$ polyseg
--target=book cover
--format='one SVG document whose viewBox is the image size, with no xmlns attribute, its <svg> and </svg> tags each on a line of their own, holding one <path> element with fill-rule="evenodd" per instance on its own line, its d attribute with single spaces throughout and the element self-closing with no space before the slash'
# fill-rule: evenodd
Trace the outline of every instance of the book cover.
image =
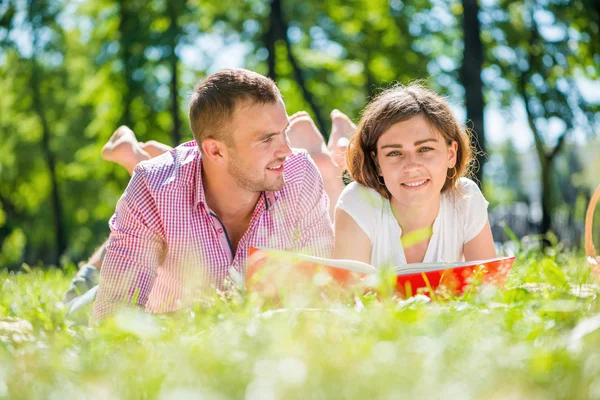
<svg viewBox="0 0 600 400">
<path fill-rule="evenodd" d="M 403 296 L 409 296 L 421 292 L 428 293 L 443 286 L 448 292 L 461 294 L 473 280 L 480 280 L 486 283 L 502 286 L 513 265 L 515 257 L 501 257 L 492 259 L 466 262 L 436 263 L 420 263 L 397 266 L 394 270 L 396 275 L 396 291 Z M 340 286 L 348 286 L 360 283 L 366 277 L 377 272 L 376 268 L 366 263 L 352 260 L 342 260 L 330 259 L 266 248 L 254 248 L 250 249 L 246 279 L 246 283 L 249 288 L 256 286 L 257 274 L 270 262 L 291 267 L 284 272 L 291 283 L 301 280 L 309 281 L 322 272 L 326 273 L 331 279 L 331 283 Z M 259 277 L 264 288 L 265 282 L 269 277 L 264 275 Z"/>
</svg>

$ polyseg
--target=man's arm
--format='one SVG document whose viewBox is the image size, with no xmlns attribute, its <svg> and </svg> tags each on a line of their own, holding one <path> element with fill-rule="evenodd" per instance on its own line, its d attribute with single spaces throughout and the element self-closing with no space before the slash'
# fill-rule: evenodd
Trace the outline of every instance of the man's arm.
<svg viewBox="0 0 600 400">
<path fill-rule="evenodd" d="M 328 258 L 331 257 L 333 245 L 333 227 L 329 212 L 329 199 L 325 191 L 322 178 L 316 166 L 309 156 L 306 169 L 303 175 L 304 179 L 301 185 L 297 211 L 300 217 L 296 220 L 295 234 L 296 238 L 295 245 L 293 250 L 307 254 Z"/>
<path fill-rule="evenodd" d="M 147 183 L 144 168 L 138 165 L 135 169 L 131 180 L 123 195 L 117 204 L 116 211 L 109 223 L 112 232 L 106 245 L 106 251 L 100 274 L 99 288 L 92 314 L 92 322 L 101 320 L 113 314 L 119 307 L 132 305 L 144 308 L 156 277 L 156 269 L 163 259 L 165 250 L 165 242 L 163 229 L 157 206 Z"/>
</svg>

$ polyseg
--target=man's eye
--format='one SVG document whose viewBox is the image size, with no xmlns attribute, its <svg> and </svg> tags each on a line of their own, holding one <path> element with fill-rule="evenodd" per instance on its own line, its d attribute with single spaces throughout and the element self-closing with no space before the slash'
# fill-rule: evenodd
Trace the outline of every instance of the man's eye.
<svg viewBox="0 0 600 400">
<path fill-rule="evenodd" d="M 263 140 L 264 143 L 268 143 L 272 142 L 273 138 L 273 136 L 268 137 L 267 139 Z"/>
</svg>

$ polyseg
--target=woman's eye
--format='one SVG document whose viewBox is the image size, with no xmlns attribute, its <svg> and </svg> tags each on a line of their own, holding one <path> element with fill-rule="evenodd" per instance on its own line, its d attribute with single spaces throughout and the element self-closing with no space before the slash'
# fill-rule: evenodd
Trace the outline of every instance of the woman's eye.
<svg viewBox="0 0 600 400">
<path fill-rule="evenodd" d="M 388 153 L 387 156 L 395 156 L 400 155 L 402 154 L 398 151 L 392 151 Z"/>
<path fill-rule="evenodd" d="M 429 147 L 423 147 L 419 149 L 419 152 L 423 153 L 424 152 L 428 152 L 433 150 L 433 148 Z"/>
</svg>

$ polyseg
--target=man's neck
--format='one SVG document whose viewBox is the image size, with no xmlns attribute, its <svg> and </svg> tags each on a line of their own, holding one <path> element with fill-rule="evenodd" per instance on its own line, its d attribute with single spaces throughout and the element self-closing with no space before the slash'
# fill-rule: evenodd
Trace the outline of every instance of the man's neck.
<svg viewBox="0 0 600 400">
<path fill-rule="evenodd" d="M 206 202 L 208 206 L 217 216 L 222 222 L 226 224 L 237 221 L 241 224 L 249 222 L 260 196 L 260 193 L 252 193 L 240 187 L 231 177 L 220 174 L 207 166 L 203 166 L 202 171 L 202 181 Z"/>
<path fill-rule="evenodd" d="M 439 198 L 426 204 L 415 207 L 408 207 L 399 203 L 392 198 L 390 202 L 393 214 L 403 232 L 402 234 L 415 231 L 432 226 L 439 212 L 440 206 L 440 200 Z"/>
</svg>

